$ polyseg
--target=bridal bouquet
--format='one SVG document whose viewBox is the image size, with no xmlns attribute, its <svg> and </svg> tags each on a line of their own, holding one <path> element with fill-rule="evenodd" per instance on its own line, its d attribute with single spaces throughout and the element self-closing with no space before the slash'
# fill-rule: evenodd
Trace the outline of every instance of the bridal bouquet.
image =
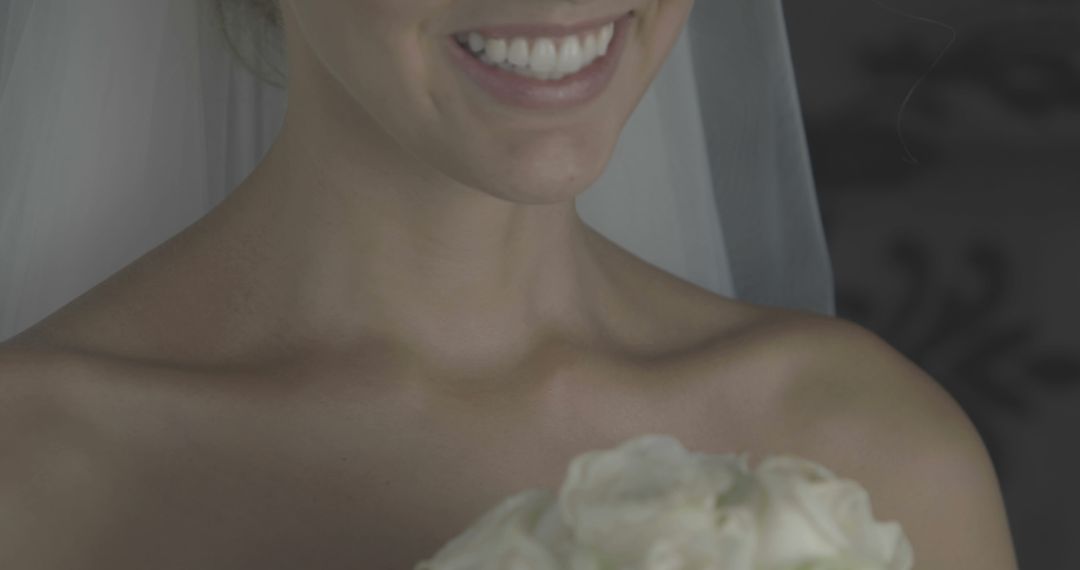
<svg viewBox="0 0 1080 570">
<path fill-rule="evenodd" d="M 840 479 L 820 464 L 789 456 L 769 456 L 751 471 L 745 455 L 714 455 L 688 452 L 673 436 L 647 435 L 630 440 L 613 449 L 584 453 L 573 460 L 556 499 L 551 491 L 532 489 L 507 498 L 439 550 L 434 557 L 417 564 L 413 570 L 911 570 L 913 563 L 912 547 L 898 523 L 874 520 L 867 491 L 855 481 Z"/>
</svg>

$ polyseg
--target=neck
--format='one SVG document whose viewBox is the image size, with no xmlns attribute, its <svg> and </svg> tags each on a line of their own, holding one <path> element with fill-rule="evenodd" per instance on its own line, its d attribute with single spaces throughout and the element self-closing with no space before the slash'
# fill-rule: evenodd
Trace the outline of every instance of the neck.
<svg viewBox="0 0 1080 570">
<path fill-rule="evenodd" d="M 235 279 L 241 280 L 262 326 L 275 328 L 257 333 L 281 339 L 290 335 L 334 344 L 375 337 L 401 343 L 439 365 L 459 370 L 498 369 L 523 358 L 551 336 L 589 338 L 597 336 L 599 298 L 605 279 L 599 265 L 600 237 L 579 219 L 573 200 L 537 205 L 511 202 L 442 178 L 391 152 L 385 141 L 352 140 L 346 145 L 312 135 L 315 123 L 299 130 L 287 121 L 283 132 L 257 170 L 213 212 L 217 244 L 230 244 L 230 260 L 244 260 L 235 265 Z"/>
</svg>

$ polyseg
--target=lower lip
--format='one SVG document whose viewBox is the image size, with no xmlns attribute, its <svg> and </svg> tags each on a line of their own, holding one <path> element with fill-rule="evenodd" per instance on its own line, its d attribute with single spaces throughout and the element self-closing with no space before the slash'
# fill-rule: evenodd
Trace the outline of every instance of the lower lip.
<svg viewBox="0 0 1080 570">
<path fill-rule="evenodd" d="M 625 49 L 627 32 L 634 15 L 630 12 L 616 21 L 613 37 L 607 53 L 578 72 L 555 81 L 545 81 L 516 74 L 482 62 L 450 35 L 448 41 L 453 60 L 464 73 L 497 100 L 508 105 L 531 110 L 562 110 L 582 105 L 596 99 L 611 82 Z"/>
</svg>

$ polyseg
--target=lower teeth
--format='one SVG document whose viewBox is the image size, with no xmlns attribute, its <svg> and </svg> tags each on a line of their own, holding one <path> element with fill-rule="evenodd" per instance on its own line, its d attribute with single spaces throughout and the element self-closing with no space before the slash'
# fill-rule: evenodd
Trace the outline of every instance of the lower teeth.
<svg viewBox="0 0 1080 570">
<path fill-rule="evenodd" d="M 544 73 L 539 72 L 526 68 L 522 68 L 512 64 L 507 63 L 493 64 L 486 62 L 490 65 L 494 65 L 506 71 L 532 78 L 544 80 L 558 80 L 570 74 L 565 74 L 557 73 L 553 71 Z"/>
</svg>

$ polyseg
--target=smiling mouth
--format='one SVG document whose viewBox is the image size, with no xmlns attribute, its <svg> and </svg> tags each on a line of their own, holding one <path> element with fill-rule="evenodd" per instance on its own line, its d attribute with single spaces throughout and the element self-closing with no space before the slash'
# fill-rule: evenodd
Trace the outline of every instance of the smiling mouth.
<svg viewBox="0 0 1080 570">
<path fill-rule="evenodd" d="M 581 24 L 571 27 L 529 26 L 521 25 L 454 34 L 453 39 L 472 57 L 485 63 L 509 71 L 517 71 L 543 79 L 560 79 L 565 76 L 572 75 L 605 57 L 614 37 L 615 30 L 623 23 L 633 19 L 635 12 L 631 10 L 621 16 Z M 547 35 L 532 35 L 545 30 L 557 30 L 558 33 Z M 567 35 L 566 30 L 577 30 Z"/>
<path fill-rule="evenodd" d="M 589 31 L 559 40 L 541 37 L 532 41 L 518 36 L 509 41 L 501 39 L 485 39 L 477 33 L 472 35 L 472 46 L 455 36 L 448 37 L 446 43 L 456 67 L 487 93 L 492 99 L 514 107 L 541 111 L 560 111 L 587 104 L 602 95 L 614 77 L 622 54 L 625 50 L 634 12 L 629 12 L 604 25 L 600 24 L 601 32 Z"/>
</svg>

